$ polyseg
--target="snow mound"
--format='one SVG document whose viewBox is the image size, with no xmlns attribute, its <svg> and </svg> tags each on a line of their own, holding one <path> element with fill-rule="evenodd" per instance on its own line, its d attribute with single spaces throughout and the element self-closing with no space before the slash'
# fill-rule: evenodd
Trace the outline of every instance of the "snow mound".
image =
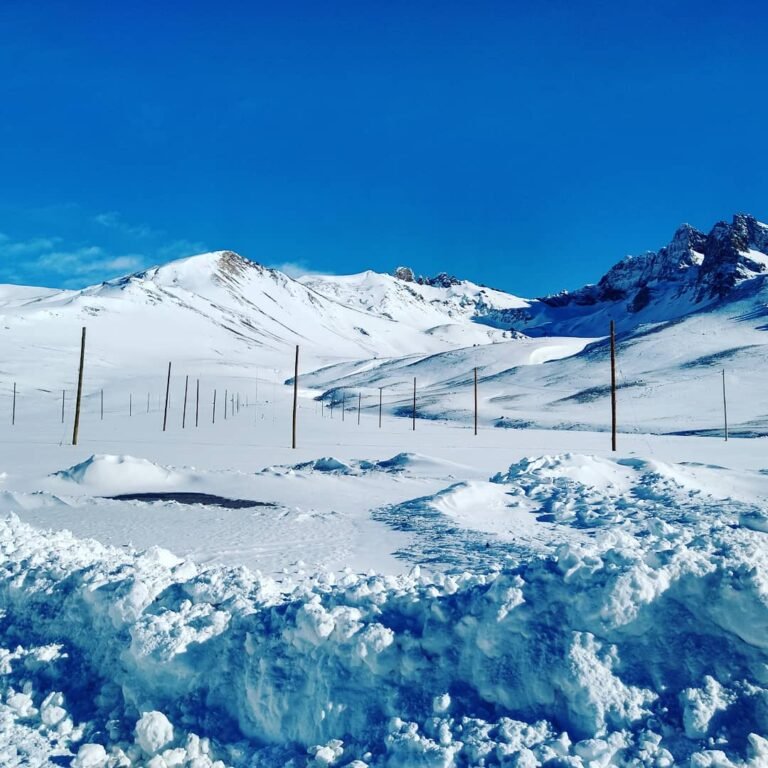
<svg viewBox="0 0 768 768">
<path fill-rule="evenodd" d="M 768 706 L 768 550 L 763 533 L 712 521 L 705 535 L 689 526 L 666 523 L 662 532 L 599 532 L 595 539 L 561 546 L 557 552 L 483 574 L 423 576 L 417 567 L 405 577 L 330 573 L 283 593 L 273 582 L 241 568 L 200 568 L 158 549 L 137 554 L 33 528 L 12 517 L 0 523 L 0 604 L 5 612 L 0 634 L 0 720 L 6 733 L 40 729 L 42 755 L 77 754 L 81 765 L 100 764 L 103 746 L 113 765 L 144 765 L 151 752 L 160 750 L 162 765 L 207 766 L 217 759 L 234 766 L 389 766 L 616 765 L 764 765 L 768 757 Z"/>
<path fill-rule="evenodd" d="M 447 461 L 415 453 L 402 452 L 390 458 L 376 461 L 352 459 L 345 461 L 335 457 L 324 457 L 292 465 L 278 465 L 265 468 L 262 472 L 281 475 L 290 474 L 310 474 L 317 473 L 341 475 L 358 476 L 376 472 L 392 474 L 417 474 L 421 476 L 428 476 L 438 470 L 441 476 L 445 476 L 445 470 L 460 466 Z"/>
<path fill-rule="evenodd" d="M 740 498 L 725 496 L 723 488 L 738 492 L 740 478 L 735 472 L 729 484 L 723 482 L 728 469 L 698 465 L 671 464 L 647 459 L 611 459 L 577 454 L 525 458 L 510 467 L 507 472 L 494 475 L 490 481 L 505 486 L 510 507 L 537 513 L 541 519 L 585 528 L 610 526 L 620 523 L 637 532 L 642 528 L 663 526 L 667 520 L 708 526 L 715 518 L 737 525 L 740 518 L 759 520 L 764 514 L 761 509 L 765 502 L 768 485 L 760 473 L 751 473 L 751 477 L 741 480 L 744 487 L 761 485 L 761 490 L 742 493 Z"/>
<path fill-rule="evenodd" d="M 124 493 L 162 490 L 176 487 L 187 478 L 185 474 L 154 463 L 146 459 L 123 455 L 102 454 L 93 456 L 70 468 L 55 473 L 50 477 L 63 481 L 69 485 L 80 486 L 95 494 L 108 495 L 116 495 Z"/>
</svg>

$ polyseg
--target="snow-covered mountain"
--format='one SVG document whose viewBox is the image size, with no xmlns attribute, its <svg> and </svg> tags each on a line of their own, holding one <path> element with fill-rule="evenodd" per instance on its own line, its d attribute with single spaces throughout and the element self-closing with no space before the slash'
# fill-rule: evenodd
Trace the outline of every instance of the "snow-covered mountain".
<svg viewBox="0 0 768 768">
<path fill-rule="evenodd" d="M 414 316 L 387 317 L 366 312 L 356 305 L 327 297 L 276 270 L 270 269 L 227 250 L 186 258 L 79 291 L 59 291 L 16 286 L 0 286 L 0 327 L 7 353 L 4 377 L 40 381 L 44 371 L 72 364 L 82 325 L 88 326 L 89 348 L 96 363 L 106 376 L 117 368 L 154 369 L 163 361 L 174 359 L 236 368 L 245 365 L 289 367 L 294 345 L 301 344 L 303 365 L 315 366 L 343 359 L 387 357 L 418 353 L 430 353 L 503 339 L 504 332 L 468 321 L 464 316 L 434 315 L 432 324 Z"/>
<path fill-rule="evenodd" d="M 322 295 L 374 315 L 397 320 L 426 329 L 447 322 L 468 321 L 537 336 L 570 336 L 593 337 L 605 335 L 611 318 L 623 332 L 644 324 L 672 320 L 709 307 L 729 297 L 736 288 L 764 274 L 768 265 L 768 226 L 748 215 L 736 214 L 731 223 L 718 222 L 708 235 L 687 224 L 682 225 L 674 234 L 669 244 L 657 251 L 624 258 L 611 268 L 596 284 L 540 298 L 525 298 L 483 286 L 443 273 L 433 277 L 417 277 L 409 267 L 400 267 L 390 276 L 369 271 L 349 276 L 309 276 L 300 279 L 302 283 Z"/>
<path fill-rule="evenodd" d="M 434 278 L 416 278 L 410 268 L 400 267 L 392 276 L 371 271 L 345 276 L 314 275 L 300 278 L 302 283 L 322 295 L 370 314 L 401 322 L 427 331 L 455 323 L 476 323 L 509 331 L 518 312 L 531 306 L 529 301 L 505 292 L 489 288 L 442 273 Z"/>
<path fill-rule="evenodd" d="M 761 384 L 768 372 L 768 273 L 768 227 L 749 216 L 736 215 L 731 223 L 719 222 L 707 236 L 686 224 L 678 230 L 669 245 L 655 253 L 623 259 L 595 285 L 509 308 L 516 326 L 531 336 L 503 344 L 351 366 L 343 364 L 316 372 L 309 380 L 329 402 L 337 402 L 342 390 L 352 402 L 355 391 L 376 401 L 380 386 L 387 392 L 387 406 L 395 413 L 409 414 L 413 377 L 419 381 L 419 416 L 469 422 L 472 417 L 471 381 L 477 368 L 481 392 L 481 421 L 503 427 L 606 428 L 610 419 L 608 342 L 603 339 L 611 319 L 617 322 L 621 420 L 623 427 L 641 431 L 714 433 L 722 430 L 721 372 L 725 367 L 731 396 L 731 430 L 743 435 L 768 434 L 768 401 Z M 456 291 L 461 283 L 440 291 Z"/>
<path fill-rule="evenodd" d="M 516 318 L 518 328 L 532 335 L 572 335 L 595 336 L 604 334 L 611 318 L 620 330 L 630 330 L 646 323 L 669 321 L 705 309 L 732 296 L 735 290 L 765 275 L 768 264 L 768 226 L 748 215 L 736 214 L 731 223 L 719 221 L 707 235 L 685 223 L 677 230 L 669 244 L 658 251 L 624 258 L 611 268 L 598 282 L 573 291 L 552 295 L 530 303 Z M 760 280 L 751 287 L 759 287 Z"/>
<path fill-rule="evenodd" d="M 0 331 L 5 351 L 2 374 L 4 390 L 14 381 L 39 388 L 71 386 L 81 325 L 89 327 L 89 380 L 94 384 L 127 375 L 156 376 L 171 359 L 197 372 L 215 371 L 218 376 L 250 375 L 257 366 L 290 376 L 294 345 L 301 344 L 303 383 L 319 391 L 358 388 L 363 391 L 397 387 L 417 376 L 424 394 L 423 415 L 467 417 L 464 399 L 452 400 L 477 367 L 493 408 L 485 409 L 487 419 L 516 424 L 534 423 L 565 427 L 604 426 L 606 345 L 602 342 L 612 318 L 619 328 L 623 384 L 639 398 L 648 392 L 635 383 L 681 383 L 665 407 L 636 418 L 634 423 L 672 432 L 690 370 L 706 370 L 725 361 L 746 380 L 763 374 L 765 317 L 768 313 L 768 227 L 750 216 L 736 215 L 731 223 L 719 222 L 707 235 L 685 224 L 660 251 L 623 259 L 593 286 L 539 299 L 526 299 L 443 274 L 420 279 L 405 267 L 388 276 L 369 271 L 349 276 L 313 276 L 297 280 L 226 250 L 183 259 L 77 292 L 11 286 L 0 286 Z M 756 395 L 739 419 L 742 431 L 763 431 L 768 420 Z M 708 412 L 691 428 L 708 430 L 713 418 Z M 661 412 L 669 405 L 669 421 Z"/>
</svg>

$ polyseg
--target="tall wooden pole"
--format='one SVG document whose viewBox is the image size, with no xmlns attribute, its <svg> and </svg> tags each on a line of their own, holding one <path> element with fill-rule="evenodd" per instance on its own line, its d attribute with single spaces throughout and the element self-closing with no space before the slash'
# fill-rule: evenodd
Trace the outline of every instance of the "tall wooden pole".
<svg viewBox="0 0 768 768">
<path fill-rule="evenodd" d="M 345 391 L 346 390 L 342 389 L 342 421 L 346 420 L 345 419 Z"/>
<path fill-rule="evenodd" d="M 86 328 L 82 327 L 81 349 L 77 392 L 76 401 L 75 416 L 73 432 L 73 446 L 77 446 L 78 442 L 80 419 L 82 396 L 84 372 L 85 349 L 86 343 Z"/>
<path fill-rule="evenodd" d="M 61 423 L 64 424 L 65 420 L 65 407 L 66 395 L 66 391 L 64 388 L 62 391 L 62 398 L 61 419 Z"/>
<path fill-rule="evenodd" d="M 722 375 L 722 384 L 723 400 L 724 422 L 724 437 L 725 441 L 728 441 L 728 428 L 727 411 L 726 390 L 725 375 L 725 371 L 723 368 Z"/>
<path fill-rule="evenodd" d="M 413 384 L 413 414 L 412 416 L 413 420 L 413 424 L 412 428 L 414 432 L 416 428 L 416 377 L 414 377 Z"/>
<path fill-rule="evenodd" d="M 185 382 L 184 400 L 183 407 L 183 411 L 182 428 L 185 429 L 186 427 L 186 415 L 188 399 L 188 391 L 189 377 L 190 376 L 186 375 Z"/>
<path fill-rule="evenodd" d="M 224 417 L 225 421 L 227 419 L 228 397 L 228 391 L 229 390 L 225 389 L 224 404 Z"/>
<path fill-rule="evenodd" d="M 475 366 L 474 371 L 474 435 L 476 436 L 478 433 L 478 376 L 477 369 Z"/>
<path fill-rule="evenodd" d="M 612 319 L 610 322 L 610 341 L 611 363 L 611 403 L 612 425 L 612 451 L 617 451 L 617 413 L 616 390 L 616 365 L 615 332 L 615 323 Z"/>
<path fill-rule="evenodd" d="M 195 428 L 199 427 L 199 412 L 200 390 L 200 381 L 201 380 L 197 379 L 196 388 L 196 400 L 195 423 Z"/>
<path fill-rule="evenodd" d="M 214 389 L 213 403 L 212 410 L 212 423 L 215 424 L 216 412 L 216 403 L 217 391 L 218 390 Z"/>
<path fill-rule="evenodd" d="M 383 388 L 379 386 L 379 412 L 378 427 L 381 428 L 382 426 L 382 392 Z"/>
<path fill-rule="evenodd" d="M 170 393 L 170 384 L 171 376 L 172 364 L 173 363 L 169 362 L 167 378 L 167 382 L 164 413 L 163 430 L 164 433 L 166 431 L 167 427 L 168 410 Z"/>
<path fill-rule="evenodd" d="M 292 430 L 292 448 L 296 450 L 297 442 L 297 420 L 298 398 L 298 383 L 299 361 L 299 345 L 297 345 L 295 355 L 295 369 L 294 380 L 293 403 Z"/>
<path fill-rule="evenodd" d="M 360 391 L 358 394 L 358 407 L 357 420 L 357 424 L 360 425 L 361 417 L 361 398 L 362 396 Z"/>
<path fill-rule="evenodd" d="M 101 389 L 100 394 L 100 418 L 103 422 L 104 416 L 104 391 L 105 390 Z"/>
<path fill-rule="evenodd" d="M 17 386 L 14 381 L 13 390 L 12 416 L 12 425 L 15 425 L 16 411 Z"/>
</svg>

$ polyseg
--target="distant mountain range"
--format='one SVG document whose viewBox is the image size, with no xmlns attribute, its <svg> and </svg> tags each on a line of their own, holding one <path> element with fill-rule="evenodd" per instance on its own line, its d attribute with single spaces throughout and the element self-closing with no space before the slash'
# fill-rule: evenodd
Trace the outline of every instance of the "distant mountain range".
<svg viewBox="0 0 768 768">
<path fill-rule="evenodd" d="M 62 378 L 72 379 L 80 326 L 89 326 L 89 371 L 92 381 L 107 381 L 128 371 L 136 375 L 155 374 L 168 359 L 181 360 L 188 369 L 225 371 L 229 376 L 261 366 L 288 373 L 294 345 L 302 346 L 302 370 L 318 372 L 303 381 L 321 391 L 352 387 L 365 391 L 419 376 L 425 388 L 423 414 L 465 416 L 462 407 L 445 399 L 478 368 L 485 388 L 492 388 L 498 423 L 535 423 L 551 426 L 594 426 L 603 424 L 605 338 L 610 320 L 617 322 L 626 388 L 662 377 L 682 383 L 690 370 L 704 370 L 727 360 L 746 377 L 768 373 L 765 339 L 768 326 L 768 226 L 740 213 L 730 223 L 718 222 L 707 235 L 685 224 L 660 251 L 622 259 L 593 286 L 530 300 L 445 274 L 426 279 L 401 266 L 391 275 L 368 271 L 348 276 L 308 276 L 297 280 L 226 250 L 193 256 L 76 292 L 0 285 L 0 335 L 5 353 L 0 368 L 0 388 L 15 380 L 57 388 Z M 768 398 L 763 412 L 744 414 L 745 431 L 762 429 L 768 418 Z"/>
</svg>

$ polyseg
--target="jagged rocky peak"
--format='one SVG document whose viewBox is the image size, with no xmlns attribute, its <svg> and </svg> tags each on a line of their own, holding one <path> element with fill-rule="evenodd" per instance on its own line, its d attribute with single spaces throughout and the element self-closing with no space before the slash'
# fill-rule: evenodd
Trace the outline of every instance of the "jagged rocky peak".
<svg viewBox="0 0 768 768">
<path fill-rule="evenodd" d="M 435 277 L 416 276 L 413 270 L 408 267 L 400 266 L 393 273 L 394 277 L 402 281 L 435 287 L 448 288 L 452 286 L 461 284 L 461 280 L 456 277 L 445 272 L 438 273 Z"/>
<path fill-rule="evenodd" d="M 401 266 L 396 268 L 393 274 L 394 277 L 402 281 L 407 282 L 416 282 L 415 274 L 411 268 L 405 266 Z"/>
<path fill-rule="evenodd" d="M 687 271 L 698 266 L 703 262 L 706 236 L 689 224 L 685 224 L 678 228 L 669 244 L 656 252 L 648 252 L 640 256 L 628 256 L 610 269 L 598 284 L 601 299 L 622 299 L 632 290 L 658 282 L 673 282 L 688 278 Z"/>
<path fill-rule="evenodd" d="M 547 297 L 543 301 L 551 306 L 590 305 L 600 302 L 625 302 L 628 312 L 638 312 L 651 302 L 656 293 L 672 288 L 679 294 L 689 290 L 696 301 L 725 296 L 739 282 L 768 270 L 768 227 L 749 215 L 737 213 L 731 223 L 719 221 L 707 235 L 687 223 L 679 227 L 668 245 L 655 252 L 648 252 L 639 256 L 628 256 L 612 267 L 596 285 L 589 285 L 572 293 L 567 292 Z"/>
<path fill-rule="evenodd" d="M 721 297 L 725 295 L 744 279 L 766 272 L 766 264 L 768 256 L 768 227 L 749 214 L 735 214 L 731 223 L 723 221 L 716 223 L 708 236 L 705 245 L 705 258 L 701 271 L 698 298 Z"/>
</svg>

